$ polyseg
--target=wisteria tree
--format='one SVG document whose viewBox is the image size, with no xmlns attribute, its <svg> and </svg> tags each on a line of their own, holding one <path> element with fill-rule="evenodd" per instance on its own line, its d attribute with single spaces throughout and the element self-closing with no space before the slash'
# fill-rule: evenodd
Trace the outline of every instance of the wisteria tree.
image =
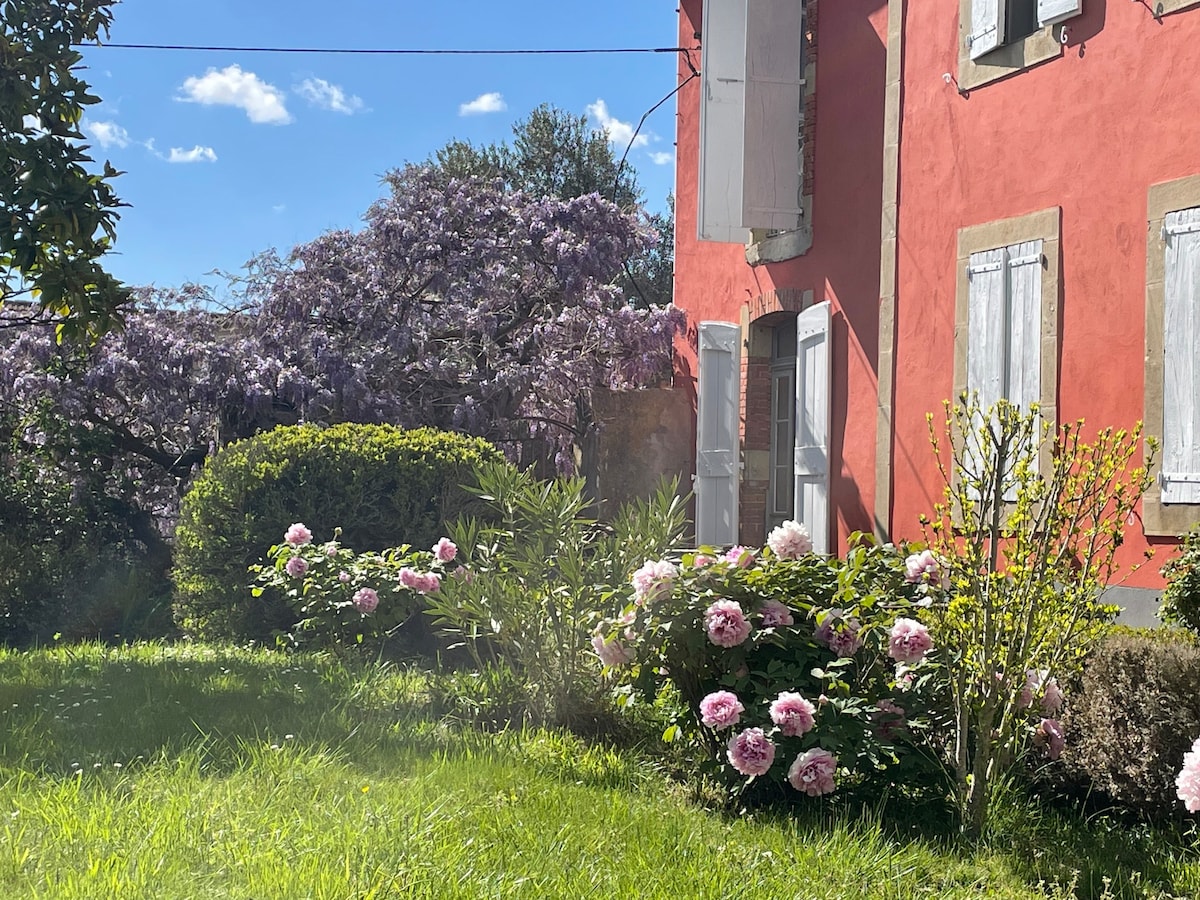
<svg viewBox="0 0 1200 900">
<path fill-rule="evenodd" d="M 125 329 L 88 348 L 61 347 L 46 331 L 26 330 L 0 347 L 0 410 L 8 411 L 12 438 L 85 488 L 128 500 L 142 514 L 171 518 L 181 486 L 214 447 L 278 423 L 351 421 L 440 426 L 488 437 L 519 458 L 530 443 L 551 448 L 561 469 L 569 469 L 588 396 L 598 387 L 620 389 L 652 383 L 670 372 L 671 344 L 682 317 L 671 307 L 635 309 L 611 283 L 627 258 L 642 251 L 651 237 L 638 219 L 595 195 L 564 200 L 529 196 L 480 178 L 446 180 L 428 169 L 409 167 L 389 175 L 390 194 L 369 209 L 362 230 L 330 232 L 284 256 L 264 253 L 233 285 L 234 305 L 219 311 L 205 291 L 144 293 Z"/>
</svg>

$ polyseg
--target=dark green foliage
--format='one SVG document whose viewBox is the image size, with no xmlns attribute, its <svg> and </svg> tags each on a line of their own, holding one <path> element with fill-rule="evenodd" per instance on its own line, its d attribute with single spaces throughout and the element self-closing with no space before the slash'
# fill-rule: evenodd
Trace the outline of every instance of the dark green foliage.
<svg viewBox="0 0 1200 900">
<path fill-rule="evenodd" d="M 483 440 L 430 429 L 402 430 L 391 426 L 346 424 L 323 429 L 313 425 L 285 426 L 228 446 L 210 458 L 183 501 L 177 535 L 174 572 L 176 620 L 188 635 L 214 639 L 271 641 L 275 632 L 293 625 L 294 615 L 278 596 L 250 597 L 248 567 L 264 558 L 270 547 L 280 542 L 289 523 L 304 522 L 320 540 L 328 540 L 339 526 L 343 543 L 362 553 L 408 543 L 421 549 L 431 546 L 443 532 L 443 523 L 470 508 L 472 500 L 460 488 L 483 462 L 501 460 L 499 451 Z"/>
<path fill-rule="evenodd" d="M 1200 526 L 1186 533 L 1180 545 L 1178 556 L 1168 561 L 1161 571 L 1168 582 L 1162 598 L 1161 615 L 1164 621 L 1184 627 L 1200 635 Z"/>
<path fill-rule="evenodd" d="M 1182 765 L 1183 756 L 1200 733 L 1200 646 L 1186 633 L 1170 631 L 1145 631 L 1115 630 L 1089 657 L 1080 692 L 1069 697 L 1066 763 L 1079 776 L 1086 778 L 1095 790 L 1128 808 L 1154 817 L 1184 810 L 1175 792 L 1175 779 Z"/>
</svg>

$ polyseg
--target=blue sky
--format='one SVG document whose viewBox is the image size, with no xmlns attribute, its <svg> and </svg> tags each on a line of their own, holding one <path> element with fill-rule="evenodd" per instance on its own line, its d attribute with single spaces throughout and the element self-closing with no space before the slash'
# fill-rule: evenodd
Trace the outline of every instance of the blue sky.
<svg viewBox="0 0 1200 900">
<path fill-rule="evenodd" d="M 101 48 L 84 51 L 89 80 L 104 102 L 87 110 L 84 125 L 97 160 L 107 158 L 125 173 L 116 182 L 117 193 L 131 206 L 123 211 L 108 269 L 127 283 L 169 285 L 206 280 L 211 269 L 237 270 L 257 252 L 272 246 L 284 251 L 331 228 L 356 227 L 367 206 L 381 195 L 380 175 L 406 161 L 421 161 L 454 137 L 480 143 L 508 138 L 512 124 L 544 101 L 608 125 L 619 156 L 640 116 L 676 85 L 674 55 L 413 57 L 163 51 Z M 110 42 L 126 43 L 388 48 L 670 47 L 676 44 L 676 6 L 667 0 L 460 2 L 257 0 L 125 0 L 116 7 Z M 642 126 L 645 137 L 630 153 L 651 207 L 661 208 L 674 182 L 674 101 L 667 102 Z"/>
</svg>

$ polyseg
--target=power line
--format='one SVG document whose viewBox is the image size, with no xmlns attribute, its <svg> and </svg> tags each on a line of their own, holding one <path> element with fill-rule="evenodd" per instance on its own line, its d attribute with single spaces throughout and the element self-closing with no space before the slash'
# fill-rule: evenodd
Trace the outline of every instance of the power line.
<svg viewBox="0 0 1200 900">
<path fill-rule="evenodd" d="M 385 55 L 452 55 L 456 56 L 481 55 L 573 55 L 651 54 L 686 52 L 688 48 L 676 47 L 572 48 L 481 49 L 359 48 L 320 48 L 241 46 L 120 43 L 82 43 L 82 47 L 139 50 L 233 52 L 254 53 Z"/>
</svg>

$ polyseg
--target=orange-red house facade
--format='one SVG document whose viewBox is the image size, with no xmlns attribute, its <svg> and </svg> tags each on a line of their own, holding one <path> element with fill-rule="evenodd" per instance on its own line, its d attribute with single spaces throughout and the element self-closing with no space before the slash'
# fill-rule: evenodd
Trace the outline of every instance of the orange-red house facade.
<svg viewBox="0 0 1200 900">
<path fill-rule="evenodd" d="M 756 543 L 782 518 L 801 518 L 830 553 L 842 550 L 851 531 L 872 531 L 896 540 L 920 538 L 919 518 L 940 498 L 940 476 L 929 445 L 926 416 L 965 388 L 1039 407 L 1058 423 L 1084 419 L 1090 429 L 1141 422 L 1164 443 L 1152 486 L 1128 528 L 1120 559 L 1128 570 L 1155 547 L 1160 557 L 1128 577 L 1130 588 L 1159 588 L 1159 562 L 1182 533 L 1200 518 L 1200 0 L 788 0 L 681 0 L 680 47 L 703 46 L 700 74 L 679 92 L 675 302 L 689 313 L 691 329 L 679 347 L 679 374 L 697 389 L 697 528 L 700 541 Z"/>
</svg>

